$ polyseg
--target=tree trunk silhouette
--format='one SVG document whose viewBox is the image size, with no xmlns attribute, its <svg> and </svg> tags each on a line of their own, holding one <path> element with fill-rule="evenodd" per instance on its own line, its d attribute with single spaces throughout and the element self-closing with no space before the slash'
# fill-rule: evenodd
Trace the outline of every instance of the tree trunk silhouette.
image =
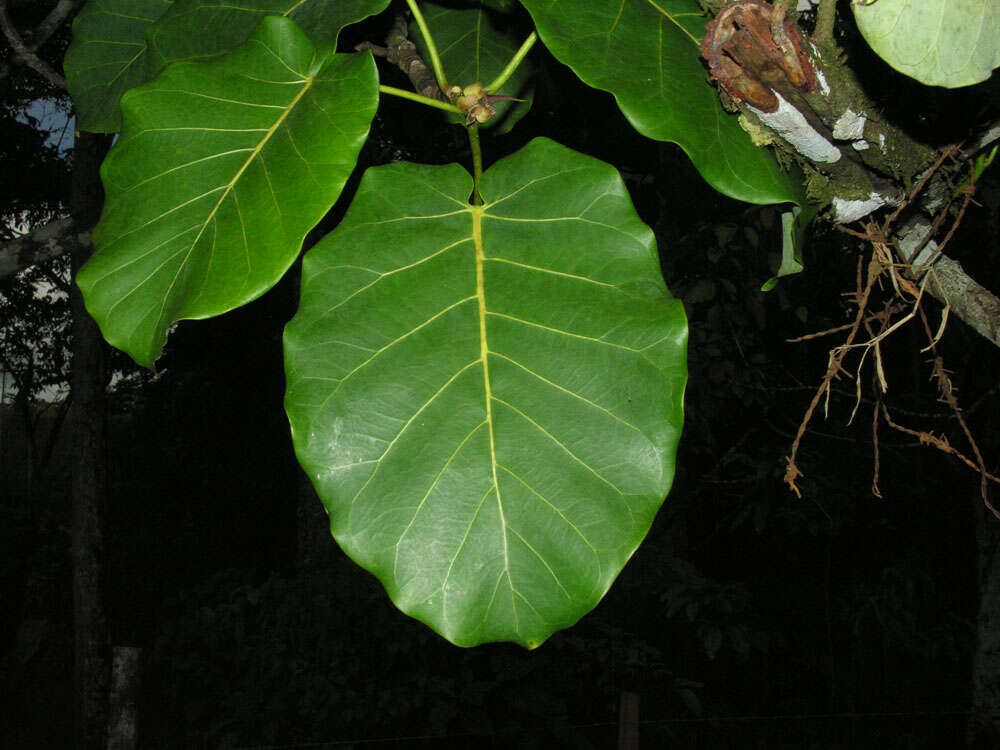
<svg viewBox="0 0 1000 750">
<path fill-rule="evenodd" d="M 976 516 L 976 532 L 978 573 L 979 609 L 976 626 L 976 642 L 973 669 L 972 715 L 969 730 L 969 745 L 974 748 L 1000 748 L 1000 522 L 977 501 Z"/>
<path fill-rule="evenodd" d="M 73 313 L 70 436 L 72 451 L 72 533 L 74 664 L 74 717 L 76 746 L 84 750 L 102 747 L 105 730 L 110 672 L 109 639 L 102 592 L 103 564 L 104 501 L 106 479 L 105 346 L 97 326 L 84 308 L 82 296 L 74 284 L 70 293 Z M 107 148 L 107 138 L 80 132 L 74 151 L 74 157 L 71 211 L 80 226 L 92 226 L 99 216 L 102 200 L 98 169 Z M 90 247 L 73 253 L 72 266 L 74 275 L 90 253 Z"/>
<path fill-rule="evenodd" d="M 114 647 L 111 680 L 106 750 L 134 750 L 137 744 L 138 726 L 137 706 L 141 675 L 141 649 L 136 647 Z"/>
</svg>

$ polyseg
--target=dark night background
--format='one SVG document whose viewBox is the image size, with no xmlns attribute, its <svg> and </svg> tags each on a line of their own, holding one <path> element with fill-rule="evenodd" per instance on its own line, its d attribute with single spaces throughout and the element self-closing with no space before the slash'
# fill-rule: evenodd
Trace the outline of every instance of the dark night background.
<svg viewBox="0 0 1000 750">
<path fill-rule="evenodd" d="M 344 557 L 324 529 L 325 517 L 295 462 L 282 405 L 281 331 L 296 307 L 297 268 L 262 299 L 215 320 L 183 323 L 172 336 L 155 378 L 135 373 L 121 357 L 111 361 L 133 375 L 110 398 L 105 593 L 113 644 L 142 647 L 141 748 L 255 747 L 613 747 L 622 692 L 638 693 L 644 747 L 740 748 L 942 748 L 962 746 L 967 732 L 978 605 L 976 529 L 983 522 L 978 476 L 960 463 L 883 426 L 880 436 L 880 499 L 872 494 L 871 368 L 864 370 L 861 409 L 851 425 L 855 382 L 838 379 L 828 420 L 814 419 L 801 450 L 801 500 L 783 485 L 784 458 L 836 340 L 786 341 L 849 322 L 859 246 L 853 239 L 819 222 L 806 249 L 806 270 L 765 295 L 758 289 L 777 267 L 779 212 L 730 201 L 706 186 L 678 148 L 637 137 L 607 95 L 591 91 L 538 49 L 541 73 L 532 111 L 510 134 L 483 142 L 488 164 L 540 134 L 609 161 L 623 173 L 640 215 L 656 231 L 666 283 L 685 303 L 691 328 L 685 426 L 674 486 L 647 539 L 598 608 L 532 653 L 506 643 L 460 650 L 395 610 L 375 580 Z M 61 748 L 73 745 L 68 459 L 73 447 L 60 440 L 59 403 L 25 410 L 8 397 L 0 420 L 0 747 Z M 27 101 L 50 92 L 23 70 L 0 81 L 0 213 L 42 210 L 66 199 L 68 167 L 15 112 Z M 349 189 L 311 241 L 336 224 L 364 167 L 403 158 L 423 162 L 469 161 L 464 132 L 413 104 L 385 98 Z M 940 346 L 988 468 L 996 473 L 1000 446 L 1000 352 L 953 319 Z M 940 434 L 967 454 L 969 446 L 932 385 L 920 329 L 911 324 L 883 346 L 890 406 L 901 423 Z M 996 85 L 934 96 L 880 70 L 871 88 L 890 92 L 900 121 L 939 146 L 996 110 Z M 19 279 L 0 281 L 0 349 L 8 353 L 67 317 L 66 301 L 33 299 L 31 281 L 64 273 L 58 260 Z M 1000 183 L 988 172 L 951 250 L 986 287 L 997 289 Z M 63 364 L 55 352 L 34 375 L 58 380 Z M 345 46 L 380 33 L 369 25 L 348 33 Z M 29 477 L 31 455 L 41 471 Z"/>
</svg>

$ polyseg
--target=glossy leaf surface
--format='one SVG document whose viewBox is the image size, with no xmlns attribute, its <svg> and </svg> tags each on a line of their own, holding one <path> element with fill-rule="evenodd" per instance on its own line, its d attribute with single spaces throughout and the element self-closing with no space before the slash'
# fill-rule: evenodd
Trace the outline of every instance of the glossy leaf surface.
<svg viewBox="0 0 1000 750">
<path fill-rule="evenodd" d="M 526 34 L 520 34 L 512 28 L 501 28 L 504 22 L 503 15 L 494 10 L 486 8 L 454 9 L 426 3 L 422 8 L 450 84 L 464 86 L 477 82 L 487 85 L 498 76 L 521 45 Z M 526 100 L 521 102 L 499 101 L 493 104 L 497 114 L 481 127 L 486 129 L 495 127 L 498 133 L 508 132 L 530 109 L 533 92 L 532 80 L 535 68 L 530 59 L 524 59 L 498 94 L 510 96 Z M 417 25 L 411 22 L 410 37 L 427 60 L 426 49 Z M 447 115 L 453 122 L 464 123 L 464 116 Z"/>
<path fill-rule="evenodd" d="M 1000 4 L 993 0 L 879 0 L 871 4 L 851 3 L 852 9 L 860 31 L 874 51 L 895 69 L 926 84 L 953 87 L 966 86 L 984 81 L 1000 63 Z"/>
<path fill-rule="evenodd" d="M 569 66 L 588 85 L 612 93 L 625 116 L 637 131 L 652 139 L 678 143 L 708 183 L 727 196 L 754 203 L 804 202 L 804 194 L 798 180 L 782 170 L 769 152 L 755 146 L 734 117 L 722 109 L 715 89 L 708 84 L 706 71 L 698 55 L 706 20 L 695 0 L 586 0 L 521 0 L 534 19 L 542 41 L 558 60 Z"/>
<path fill-rule="evenodd" d="M 295 21 L 316 45 L 335 45 L 338 35 L 344 27 L 381 11 L 389 4 L 389 0 L 178 0 L 150 30 L 148 38 L 149 48 L 148 62 L 149 78 L 155 77 L 170 62 L 204 60 L 227 52 L 245 41 L 265 16 L 271 15 L 288 17 Z"/>
<path fill-rule="evenodd" d="M 329 511 L 332 532 L 348 555 L 379 578 L 398 607 L 460 646 L 507 639 L 533 649 L 554 631 L 571 625 L 600 600 L 644 536 L 672 481 L 675 450 L 681 432 L 687 332 L 683 309 L 663 285 L 653 234 L 638 218 L 617 171 L 604 163 L 541 138 L 487 170 L 480 185 L 485 206 L 469 206 L 472 178 L 462 167 L 398 163 L 368 170 L 342 224 L 305 256 L 300 310 L 285 332 L 287 407 L 297 454 Z"/>
<path fill-rule="evenodd" d="M 123 97 L 124 131 L 101 169 L 106 193 L 105 210 L 94 232 L 95 254 L 77 276 L 88 307 L 109 343 L 127 352 L 139 363 L 150 367 L 162 350 L 168 326 L 180 319 L 215 316 L 256 298 L 274 284 L 297 257 L 304 236 L 336 200 L 354 166 L 377 105 L 377 75 L 370 54 L 318 56 L 306 35 L 290 19 L 267 17 L 247 43 L 215 62 L 174 64 L 152 83 L 131 90 Z"/>
<path fill-rule="evenodd" d="M 74 20 L 72 42 L 67 52 L 64 64 L 68 88 L 73 100 L 79 129 L 94 132 L 118 132 L 121 128 L 120 99 L 124 92 L 142 82 L 145 73 L 147 49 L 145 35 L 148 28 L 169 9 L 172 0 L 90 0 Z"/>
</svg>

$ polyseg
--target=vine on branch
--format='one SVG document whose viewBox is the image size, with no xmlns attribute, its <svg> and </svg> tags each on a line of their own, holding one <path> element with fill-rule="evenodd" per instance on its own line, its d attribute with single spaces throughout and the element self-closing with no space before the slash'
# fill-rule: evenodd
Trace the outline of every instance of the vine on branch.
<svg viewBox="0 0 1000 750">
<path fill-rule="evenodd" d="M 950 212 L 951 200 L 945 203 L 926 235 L 907 256 L 891 239 L 896 231 L 894 225 L 906 206 L 913 204 L 932 181 L 935 173 L 949 158 L 954 158 L 960 153 L 958 147 L 948 147 L 900 206 L 880 224 L 868 221 L 863 233 L 844 227 L 837 227 L 871 245 L 871 255 L 863 275 L 863 261 L 859 258 L 855 291 L 850 295 L 858 309 L 851 324 L 793 339 L 798 342 L 847 330 L 843 343 L 830 350 L 827 369 L 802 419 L 786 460 L 785 482 L 796 495 L 802 497 L 796 481 L 803 475 L 796 462 L 801 441 L 821 400 L 827 414 L 832 382 L 843 374 L 855 380 L 856 402 L 849 421 L 853 421 L 861 401 L 862 370 L 868 354 L 872 353 L 874 368 L 872 379 L 877 396 L 872 417 L 874 456 L 873 495 L 881 497 L 878 486 L 880 466 L 878 429 L 881 421 L 891 428 L 955 457 L 980 474 L 981 480 L 980 496 L 985 506 L 1000 520 L 1000 513 L 989 500 L 988 482 L 1000 483 L 1000 479 L 987 470 L 982 454 L 964 418 L 950 374 L 937 347 L 945 329 L 951 308 L 946 302 L 937 331 L 930 324 L 922 302 L 925 292 L 945 297 L 937 270 L 929 260 L 915 266 L 912 261 L 944 223 Z M 919 318 L 928 343 L 921 351 L 932 351 L 931 379 L 936 385 L 940 400 L 949 407 L 974 456 L 973 460 L 951 445 L 946 436 L 906 427 L 894 420 L 883 398 L 889 387 L 885 373 L 881 343 L 913 318 Z M 963 195 L 963 201 L 936 253 L 953 237 L 974 194 L 976 174 L 974 169 L 968 183 L 952 195 Z M 874 289 L 880 281 L 888 281 L 893 293 L 880 312 L 870 310 Z M 855 348 L 862 348 L 862 354 L 853 374 L 846 370 L 843 359 Z M 854 343 L 863 326 L 867 335 L 866 341 Z M 902 256 L 906 262 L 896 262 L 893 256 Z"/>
</svg>

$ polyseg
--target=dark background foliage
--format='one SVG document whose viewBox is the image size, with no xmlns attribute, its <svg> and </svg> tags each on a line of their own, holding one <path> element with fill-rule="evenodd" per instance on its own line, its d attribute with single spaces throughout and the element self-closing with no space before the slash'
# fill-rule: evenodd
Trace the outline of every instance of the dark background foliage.
<svg viewBox="0 0 1000 750">
<path fill-rule="evenodd" d="M 838 380 L 827 420 L 814 421 L 800 454 L 802 500 L 783 486 L 784 459 L 834 340 L 789 344 L 786 339 L 847 323 L 859 249 L 850 237 L 818 225 L 807 248 L 806 271 L 765 294 L 758 289 L 776 268 L 779 239 L 777 210 L 734 203 L 706 187 L 678 148 L 636 137 L 605 94 L 588 90 L 543 52 L 534 109 L 511 133 L 484 144 L 489 161 L 511 152 L 535 135 L 546 135 L 615 164 L 623 172 L 641 217 L 655 229 L 667 284 L 685 303 L 692 326 L 686 424 L 675 485 L 649 536 L 600 607 L 531 653 L 507 644 L 460 651 L 393 608 L 374 580 L 347 560 L 321 530 L 324 519 L 294 460 L 282 407 L 281 330 L 295 309 L 297 269 L 260 301 L 215 320 L 180 325 L 155 376 L 136 374 L 119 361 L 111 423 L 107 599 L 114 642 L 144 648 L 141 726 L 143 747 L 608 747 L 615 743 L 618 702 L 624 690 L 640 694 L 643 744 L 698 748 L 941 748 L 961 743 L 967 716 L 976 606 L 974 524 L 979 484 L 973 472 L 902 434 L 881 431 L 879 498 L 872 497 L 871 368 L 862 373 L 862 405 L 852 424 L 855 382 Z M 25 486 L 14 452 L 29 432 L 5 406 L 0 511 L 1 744 L 8 747 L 65 747 L 71 744 L 70 606 L 65 447 L 55 446 L 41 482 Z M 27 100 L 19 88 L 6 85 L 0 210 L 49 210 L 63 199 L 65 164 L 32 123 L 19 124 L 9 115 Z M 462 129 L 443 125 L 437 114 L 391 98 L 383 103 L 360 167 L 406 158 L 426 163 L 468 159 Z M 996 468 L 999 353 L 954 321 L 941 345 L 971 426 L 991 469 Z M 911 325 L 883 347 L 892 406 L 901 422 L 942 433 L 964 449 L 963 438 L 933 389 L 919 331 Z M 41 272 L 4 283 L 1 350 L 14 351 L 31 335 L 58 340 L 65 302 L 30 300 Z M 990 287 L 997 258 L 999 184 L 988 179 L 952 248 Z M 980 87 L 961 101 L 981 114 L 992 93 Z M 351 199 L 351 186 L 323 226 L 332 226 Z M 37 436 L 57 435 L 52 418 L 38 418 Z M 379 38 L 377 28 L 361 27 L 356 38 Z M 926 114 L 902 111 L 917 128 Z"/>
</svg>

